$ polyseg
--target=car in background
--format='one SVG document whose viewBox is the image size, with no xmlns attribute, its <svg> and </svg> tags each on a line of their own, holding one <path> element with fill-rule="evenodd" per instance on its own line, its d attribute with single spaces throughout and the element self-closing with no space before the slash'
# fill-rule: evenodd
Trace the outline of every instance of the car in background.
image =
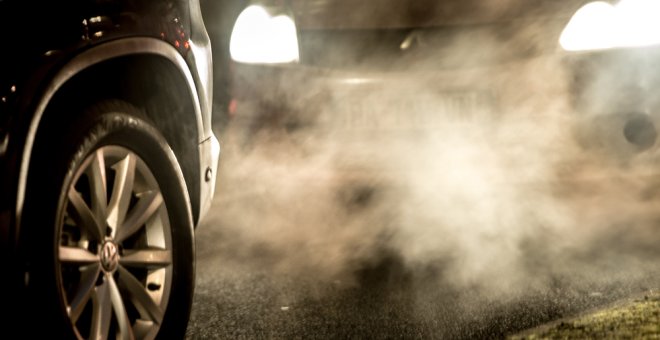
<svg viewBox="0 0 660 340">
<path fill-rule="evenodd" d="M 521 107 L 522 99 L 532 97 L 541 90 L 548 96 L 564 91 L 555 83 L 563 81 L 561 72 L 548 72 L 548 68 L 562 68 L 557 41 L 563 27 L 583 1 L 507 1 L 504 5 L 478 1 L 407 1 L 385 0 L 360 4 L 342 0 L 320 0 L 316 1 L 258 1 L 250 3 L 236 20 L 230 46 L 233 62 L 229 114 L 244 143 L 249 144 L 258 131 L 277 130 L 292 136 L 308 128 L 319 128 L 312 134 L 338 133 L 347 152 L 359 150 L 366 134 L 367 143 L 392 141 L 392 131 L 429 130 L 449 122 L 507 115 L 511 108 Z M 547 77 L 547 86 L 541 89 L 524 85 L 536 67 Z M 355 154 L 347 157 L 354 159 L 362 156 Z"/>
<path fill-rule="evenodd" d="M 0 25 L 6 34 L 0 60 L 0 225 L 0 262 L 2 269 L 3 330 L 9 334 L 22 334 L 27 337 L 151 339 L 157 337 L 184 338 L 191 308 L 195 275 L 194 229 L 209 209 L 214 190 L 220 146 L 211 129 L 212 69 L 210 43 L 197 0 L 144 2 L 108 1 L 78 3 L 18 1 L 0 1 Z"/>
<path fill-rule="evenodd" d="M 368 167 L 371 162 L 379 167 L 388 162 L 373 162 L 373 149 L 361 154 L 364 144 L 380 143 L 387 152 L 384 158 L 393 157 L 397 147 L 392 141 L 415 131 L 443 130 L 447 124 L 475 121 L 486 123 L 530 120 L 537 125 L 562 116 L 564 128 L 581 150 L 617 164 L 625 163 L 656 146 L 658 118 L 657 101 L 652 94 L 658 84 L 657 72 L 647 72 L 657 67 L 658 53 L 654 1 L 624 0 L 620 2 L 558 1 L 507 1 L 503 3 L 476 1 L 406 1 L 384 0 L 360 4 L 343 0 L 293 1 L 258 1 L 250 3 L 236 21 L 231 42 L 233 65 L 229 113 L 243 143 L 248 146 L 261 131 L 276 131 L 289 137 L 305 134 L 304 141 L 323 143 L 330 136 L 341 145 L 347 163 Z"/>
</svg>

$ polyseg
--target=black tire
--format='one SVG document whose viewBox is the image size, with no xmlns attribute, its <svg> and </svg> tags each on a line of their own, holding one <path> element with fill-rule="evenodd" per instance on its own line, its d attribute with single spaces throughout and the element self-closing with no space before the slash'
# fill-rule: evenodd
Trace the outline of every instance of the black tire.
<svg viewBox="0 0 660 340">
<path fill-rule="evenodd" d="M 112 100 L 93 105 L 64 123 L 60 122 L 38 137 L 28 179 L 27 197 L 23 215 L 21 247 L 25 253 L 27 292 L 23 330 L 54 338 L 90 338 L 96 320 L 104 339 L 129 331 L 136 331 L 136 338 L 147 337 L 184 338 L 190 314 L 194 284 L 194 237 L 190 202 L 181 170 L 171 149 L 165 139 L 143 116 L 137 108 L 122 101 Z M 139 334 L 140 329 L 147 330 L 147 334 Z"/>
</svg>

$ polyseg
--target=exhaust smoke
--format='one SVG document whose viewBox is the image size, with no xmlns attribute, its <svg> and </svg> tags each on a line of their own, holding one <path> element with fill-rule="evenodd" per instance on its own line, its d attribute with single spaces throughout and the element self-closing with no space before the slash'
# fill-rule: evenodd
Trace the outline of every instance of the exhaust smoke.
<svg viewBox="0 0 660 340">
<path fill-rule="evenodd" d="M 469 40 L 450 40 L 442 49 L 446 60 L 500 60 L 496 63 L 420 71 L 418 65 L 430 66 L 435 59 L 421 53 L 408 69 L 397 66 L 381 82 L 331 85 L 296 75 L 276 87 L 265 97 L 280 98 L 281 118 L 273 121 L 294 123 L 247 130 L 238 116 L 224 135 L 224 151 L 215 206 L 205 223 L 217 237 L 198 241 L 239 265 L 259 263 L 260 269 L 309 282 L 341 282 L 342 287 L 361 286 L 365 268 L 377 268 L 384 263 L 398 263 L 383 282 L 414 281 L 420 309 L 431 308 L 424 294 L 449 294 L 458 309 L 478 313 L 481 308 L 496 312 L 501 304 L 537 296 L 559 312 L 574 310 L 580 306 L 565 306 L 553 299 L 569 296 L 586 305 L 642 289 L 656 289 L 660 265 L 660 183 L 655 112 L 629 115 L 613 124 L 605 112 L 576 112 L 571 102 L 576 93 L 571 72 L 556 53 L 539 50 L 522 58 L 510 58 L 511 50 L 525 50 L 532 41 L 556 40 L 545 26 L 531 22 L 504 36 L 487 31 L 474 31 Z M 599 82 L 597 88 L 582 83 L 589 98 L 583 100 L 596 102 L 608 97 L 608 88 Z M 499 46 L 497 51 L 483 50 L 480 46 Z M 361 75 L 359 67 L 350 71 Z"/>
</svg>

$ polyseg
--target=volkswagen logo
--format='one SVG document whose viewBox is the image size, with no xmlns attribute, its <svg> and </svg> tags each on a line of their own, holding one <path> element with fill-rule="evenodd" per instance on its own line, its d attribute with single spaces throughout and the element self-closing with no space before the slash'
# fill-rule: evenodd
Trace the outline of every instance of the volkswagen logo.
<svg viewBox="0 0 660 340">
<path fill-rule="evenodd" d="M 117 246 L 114 242 L 108 241 L 103 244 L 101 251 L 101 263 L 104 270 L 110 272 L 115 270 L 119 262 L 119 254 Z"/>
</svg>

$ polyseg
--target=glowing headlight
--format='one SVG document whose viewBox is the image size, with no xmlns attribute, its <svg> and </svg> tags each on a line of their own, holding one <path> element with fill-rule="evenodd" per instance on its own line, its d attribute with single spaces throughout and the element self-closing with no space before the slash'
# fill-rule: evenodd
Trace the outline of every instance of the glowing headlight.
<svg viewBox="0 0 660 340">
<path fill-rule="evenodd" d="M 251 5 L 242 11 L 235 22 L 230 41 L 230 53 L 233 60 L 246 63 L 285 63 L 298 61 L 299 57 L 297 34 L 295 23 L 290 16 L 284 15 L 272 16 L 263 6 Z"/>
<path fill-rule="evenodd" d="M 649 46 L 660 43 L 660 0 L 622 0 L 615 5 L 600 1 L 588 3 L 577 11 L 564 29 L 559 40 L 560 44 L 565 50 L 572 51 L 598 50 L 602 49 Z"/>
</svg>

